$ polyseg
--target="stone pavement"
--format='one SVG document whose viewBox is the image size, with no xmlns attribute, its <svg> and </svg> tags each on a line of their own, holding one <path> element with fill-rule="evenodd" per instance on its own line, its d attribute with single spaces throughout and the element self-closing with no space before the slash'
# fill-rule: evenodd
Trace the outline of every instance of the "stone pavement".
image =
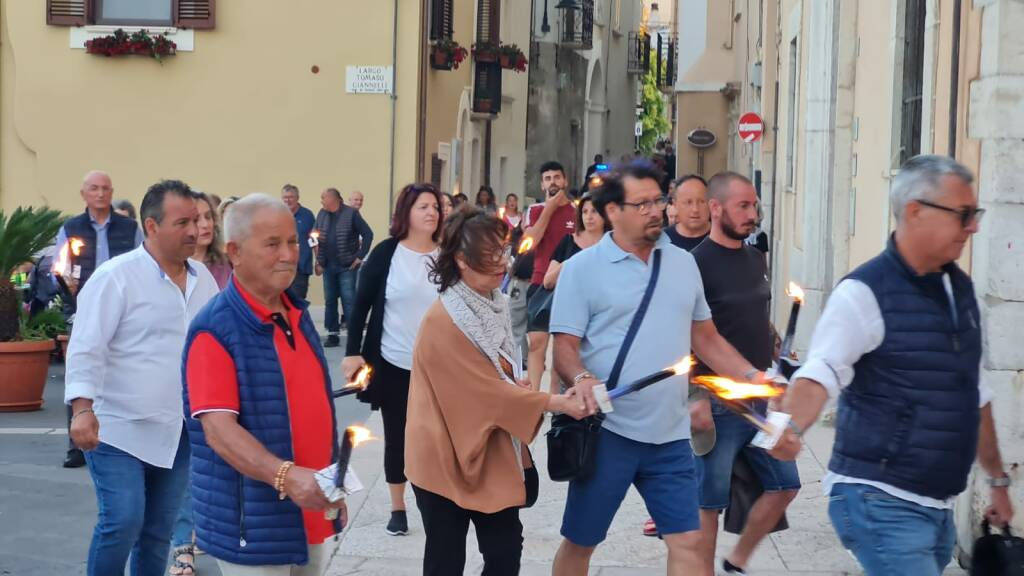
<svg viewBox="0 0 1024 576">
<path fill-rule="evenodd" d="M 827 499 L 821 494 L 821 481 L 831 451 L 833 429 L 818 425 L 807 434 L 807 447 L 798 462 L 804 487 L 788 511 L 790 529 L 772 536 L 760 546 L 749 571 L 755 576 L 777 576 L 793 574 L 831 576 L 863 574 L 857 564 L 841 546 L 827 518 Z M 367 489 L 350 498 L 350 525 L 342 535 L 327 576 L 357 575 L 364 576 L 411 576 L 420 574 L 424 539 L 421 522 L 411 492 L 407 496 L 411 533 L 404 537 L 390 537 L 383 531 L 390 512 L 388 493 L 382 470 L 383 442 L 378 440 L 359 447 L 353 457 L 353 465 Z M 639 495 L 631 489 L 610 531 L 608 539 L 595 553 L 591 574 L 601 576 L 652 576 L 666 573 L 664 545 L 658 539 L 641 536 L 641 526 L 648 516 Z M 567 484 L 550 482 L 545 471 L 546 452 L 542 434 L 531 448 L 540 468 L 541 482 L 540 496 L 536 506 L 522 512 L 525 539 L 522 574 L 526 576 L 550 575 L 551 563 L 560 541 L 559 531 Z M 467 574 L 480 574 L 482 563 L 471 527 L 467 545 Z M 723 533 L 719 539 L 719 555 L 726 553 L 738 537 Z M 379 414 L 373 413 L 367 424 L 378 438 L 383 432 Z M 946 575 L 964 575 L 964 571 L 950 567 Z"/>
</svg>

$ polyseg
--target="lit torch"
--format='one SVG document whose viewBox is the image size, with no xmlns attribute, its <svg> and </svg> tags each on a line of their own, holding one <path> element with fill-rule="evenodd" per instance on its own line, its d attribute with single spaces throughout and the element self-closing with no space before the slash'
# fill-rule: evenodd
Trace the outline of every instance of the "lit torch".
<svg viewBox="0 0 1024 576">
<path fill-rule="evenodd" d="M 759 430 L 770 436 L 775 436 L 779 431 L 777 425 L 759 414 L 743 401 L 753 399 L 767 399 L 782 395 L 784 391 L 772 385 L 737 382 L 721 376 L 700 376 L 693 379 L 694 383 L 705 388 L 725 406 L 746 419 Z M 789 423 L 787 414 L 785 422 Z"/>
<path fill-rule="evenodd" d="M 69 258 L 71 273 L 71 277 L 76 280 L 80 279 L 81 275 L 81 266 L 77 264 L 76 260 L 85 244 L 80 238 L 72 238 L 67 242 L 70 246 L 70 260 Z"/>
<path fill-rule="evenodd" d="M 793 298 L 793 302 L 780 354 L 780 358 L 787 358 L 791 356 L 792 348 L 799 314 L 804 298 L 804 292 L 799 285 L 791 281 L 787 290 L 787 295 Z"/>
<path fill-rule="evenodd" d="M 499 208 L 498 213 L 498 218 L 502 220 L 506 219 L 505 218 L 506 212 L 506 208 L 507 207 L 503 206 Z"/>
<path fill-rule="evenodd" d="M 359 445 L 373 438 L 369 429 L 361 426 L 350 426 L 344 431 L 338 455 L 337 465 L 335 477 L 335 487 L 339 489 L 344 495 L 345 491 L 345 480 L 348 470 L 353 449 Z M 325 517 L 329 520 L 337 519 L 338 509 L 332 509 L 325 512 Z"/>
<path fill-rule="evenodd" d="M 595 399 L 602 412 L 607 414 L 614 411 L 613 400 L 638 391 L 669 378 L 675 376 L 689 373 L 695 363 L 692 356 L 688 356 L 676 364 L 670 367 L 648 375 L 625 386 L 613 388 L 610 392 L 604 384 L 594 386 L 593 391 Z"/>
<path fill-rule="evenodd" d="M 333 397 L 338 398 L 358 393 L 366 389 L 369 381 L 369 378 L 372 373 L 372 367 L 366 364 L 358 371 L 354 380 L 341 389 L 333 392 Z"/>
<path fill-rule="evenodd" d="M 51 271 L 61 290 L 62 295 L 66 300 L 72 310 L 76 310 L 76 297 L 65 279 L 65 274 L 69 271 L 70 265 L 70 242 L 64 244 L 54 261 Z"/>
<path fill-rule="evenodd" d="M 527 235 L 522 240 L 520 244 L 517 249 L 517 254 L 521 255 L 525 254 L 529 252 L 533 249 L 535 245 L 535 241 L 532 237 Z"/>
</svg>

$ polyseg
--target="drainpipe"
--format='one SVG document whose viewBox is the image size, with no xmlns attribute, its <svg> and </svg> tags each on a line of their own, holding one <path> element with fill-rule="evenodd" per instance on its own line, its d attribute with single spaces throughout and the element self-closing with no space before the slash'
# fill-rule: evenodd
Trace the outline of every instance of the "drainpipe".
<svg viewBox="0 0 1024 576">
<path fill-rule="evenodd" d="M 777 227 L 776 216 L 778 211 L 776 191 L 778 178 L 778 125 L 779 103 L 779 82 L 776 78 L 774 89 L 773 133 L 772 164 L 771 207 L 769 241 L 771 260 L 769 266 L 769 281 L 773 281 L 774 274 L 777 264 L 776 262 L 778 250 L 775 244 L 776 232 Z"/>
<path fill-rule="evenodd" d="M 394 203 L 395 163 L 395 157 L 397 120 L 396 116 L 397 112 L 397 62 L 398 40 L 398 6 L 399 0 L 393 0 L 393 25 L 392 48 L 392 88 L 390 96 L 391 100 L 391 119 L 389 153 L 388 210 L 388 223 L 390 224 Z"/>
<path fill-rule="evenodd" d="M 429 71 L 428 60 L 430 52 L 423 47 L 429 46 L 430 36 L 428 17 L 431 0 L 422 0 L 420 7 L 421 11 L 420 18 L 420 35 L 419 44 L 421 52 L 419 59 L 418 88 L 418 113 L 416 125 L 417 129 L 416 166 L 415 178 L 416 182 L 423 182 L 427 180 L 425 165 L 426 137 L 426 132 L 428 95 L 427 86 Z"/>
<path fill-rule="evenodd" d="M 949 118 L 948 151 L 948 156 L 955 158 L 957 150 L 958 116 L 958 107 L 960 63 L 961 29 L 962 4 L 961 0 L 955 0 L 953 16 L 953 38 L 951 62 Z"/>
</svg>

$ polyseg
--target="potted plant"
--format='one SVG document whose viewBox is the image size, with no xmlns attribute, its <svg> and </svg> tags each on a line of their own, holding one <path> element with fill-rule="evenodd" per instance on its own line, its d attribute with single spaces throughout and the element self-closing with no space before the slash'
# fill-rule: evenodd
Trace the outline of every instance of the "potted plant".
<svg viewBox="0 0 1024 576">
<path fill-rule="evenodd" d="M 481 42 L 473 44 L 473 53 L 475 60 L 479 63 L 494 63 L 498 62 L 499 56 L 499 45 L 493 42 Z"/>
<path fill-rule="evenodd" d="M 520 48 L 515 44 L 502 44 L 499 49 L 499 65 L 504 69 L 511 70 L 517 73 L 524 72 L 526 69 L 528 61 L 526 56 Z"/>
<path fill-rule="evenodd" d="M 51 243 L 64 222 L 60 212 L 46 208 L 17 208 L 9 217 L 0 210 L 0 371 L 4 376 L 0 385 L 0 411 L 36 410 L 42 406 L 42 395 L 46 380 L 50 354 L 55 347 L 53 327 L 47 318 L 28 320 L 21 306 L 21 294 L 11 281 L 11 274 L 23 263 L 31 261 L 36 254 Z"/>
<path fill-rule="evenodd" d="M 431 67 L 438 70 L 447 70 L 458 69 L 459 65 L 463 62 L 468 55 L 468 51 L 457 42 L 451 39 L 444 39 L 433 42 L 431 56 Z"/>
</svg>

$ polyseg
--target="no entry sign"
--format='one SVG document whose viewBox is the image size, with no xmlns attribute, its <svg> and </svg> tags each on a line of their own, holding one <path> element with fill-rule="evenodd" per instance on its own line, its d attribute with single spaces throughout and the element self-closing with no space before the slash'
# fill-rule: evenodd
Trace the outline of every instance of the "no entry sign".
<svg viewBox="0 0 1024 576">
<path fill-rule="evenodd" d="M 764 128 L 764 124 L 762 119 L 757 113 L 749 112 L 742 115 L 739 120 L 738 127 L 738 132 L 741 139 L 747 143 L 753 143 L 759 141 L 762 136 Z"/>
</svg>

